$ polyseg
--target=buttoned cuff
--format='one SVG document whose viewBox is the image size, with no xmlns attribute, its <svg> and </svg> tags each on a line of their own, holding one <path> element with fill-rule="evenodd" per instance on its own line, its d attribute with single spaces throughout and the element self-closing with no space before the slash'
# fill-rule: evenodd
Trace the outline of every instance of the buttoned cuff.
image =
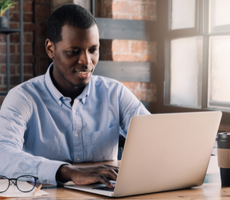
<svg viewBox="0 0 230 200">
<path fill-rule="evenodd" d="M 39 167 L 38 176 L 39 180 L 38 181 L 43 184 L 46 184 L 57 185 L 56 176 L 57 171 L 61 165 L 70 165 L 70 163 L 69 163 L 58 161 L 57 161 L 50 160 L 46 162 L 42 162 Z"/>
</svg>

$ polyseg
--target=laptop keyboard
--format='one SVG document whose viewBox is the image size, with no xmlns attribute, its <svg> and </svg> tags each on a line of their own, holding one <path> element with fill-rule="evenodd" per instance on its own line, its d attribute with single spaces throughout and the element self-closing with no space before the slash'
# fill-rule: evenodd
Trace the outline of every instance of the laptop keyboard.
<svg viewBox="0 0 230 200">
<path fill-rule="evenodd" d="M 106 187 L 102 186 L 104 187 L 95 187 L 92 189 L 96 189 L 108 191 L 114 191 L 114 188 L 110 188 Z"/>
</svg>

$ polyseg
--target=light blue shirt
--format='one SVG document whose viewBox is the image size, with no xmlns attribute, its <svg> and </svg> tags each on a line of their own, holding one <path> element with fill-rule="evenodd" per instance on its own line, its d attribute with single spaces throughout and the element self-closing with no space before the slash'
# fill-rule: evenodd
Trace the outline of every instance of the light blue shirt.
<svg viewBox="0 0 230 200">
<path fill-rule="evenodd" d="M 55 176 L 60 165 L 67 163 L 90 162 L 113 160 L 117 160 L 118 143 L 119 131 L 122 135 L 126 136 L 131 117 L 135 115 L 150 114 L 137 98 L 121 83 L 112 79 L 99 76 L 92 76 L 90 81 L 81 94 L 76 98 L 71 106 L 71 98 L 65 97 L 57 90 L 52 81 L 50 75 L 51 64 L 46 74 L 32 79 L 17 86 L 10 91 L 4 101 L 0 111 L 0 174 L 12 178 L 25 174 L 29 174 L 38 177 L 40 182 L 45 183 L 56 184 Z"/>
</svg>

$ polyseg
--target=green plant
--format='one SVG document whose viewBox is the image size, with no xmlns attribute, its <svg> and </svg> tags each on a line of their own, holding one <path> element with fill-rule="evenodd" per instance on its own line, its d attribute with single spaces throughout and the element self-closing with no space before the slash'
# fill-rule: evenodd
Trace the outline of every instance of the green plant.
<svg viewBox="0 0 230 200">
<path fill-rule="evenodd" d="M 11 0 L 4 0 L 0 1 L 0 17 L 2 17 L 6 11 L 7 10 L 14 7 L 13 4 L 16 4 L 18 2 L 14 2 Z"/>
</svg>

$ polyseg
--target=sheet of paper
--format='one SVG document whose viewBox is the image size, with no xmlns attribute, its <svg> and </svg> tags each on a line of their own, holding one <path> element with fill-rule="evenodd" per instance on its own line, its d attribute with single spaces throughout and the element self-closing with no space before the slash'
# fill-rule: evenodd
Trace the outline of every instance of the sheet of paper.
<svg viewBox="0 0 230 200">
<path fill-rule="evenodd" d="M 6 192 L 2 193 L 0 193 L 0 197 L 27 197 L 38 196 L 47 195 L 48 193 L 44 191 L 41 190 L 34 195 L 33 195 L 37 188 L 36 187 L 30 192 L 25 193 L 18 190 L 18 188 L 14 185 L 13 184 L 11 185 L 10 186 Z M 25 182 L 23 187 L 25 188 L 26 187 L 30 187 L 28 188 L 32 187 L 27 183 Z"/>
</svg>

